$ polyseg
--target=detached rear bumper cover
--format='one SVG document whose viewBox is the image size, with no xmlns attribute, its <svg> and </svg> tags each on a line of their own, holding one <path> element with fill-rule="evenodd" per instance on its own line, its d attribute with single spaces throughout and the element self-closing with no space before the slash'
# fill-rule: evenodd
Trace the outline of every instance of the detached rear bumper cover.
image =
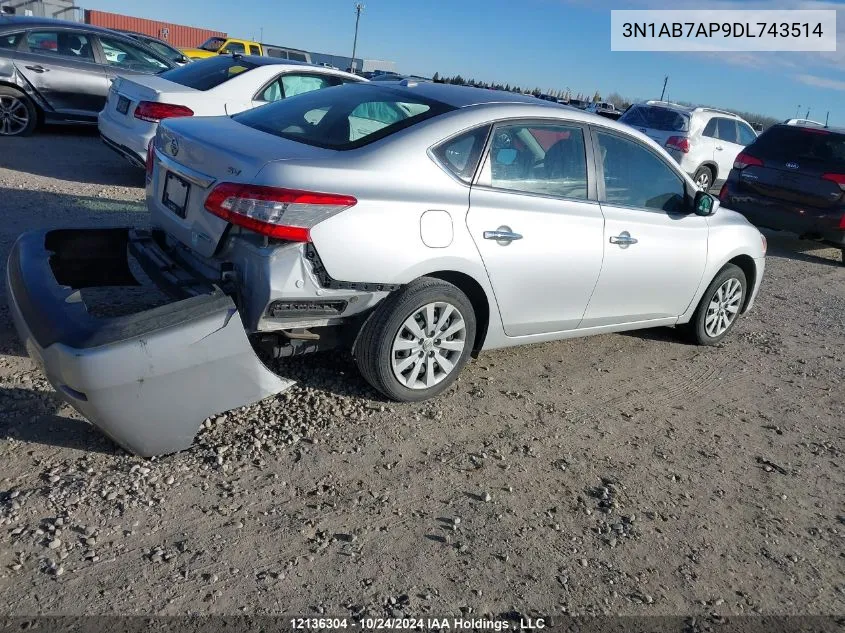
<svg viewBox="0 0 845 633">
<path fill-rule="evenodd" d="M 214 285 L 194 285 L 192 296 L 134 314 L 109 318 L 91 317 L 78 292 L 79 287 L 128 285 L 134 282 L 127 261 L 127 247 L 137 247 L 153 256 L 144 267 L 154 279 L 152 268 L 172 274 L 172 265 L 161 262 L 149 235 L 125 229 L 36 231 L 22 235 L 13 247 L 8 264 L 6 283 L 12 317 L 29 353 L 62 397 L 107 435 L 130 452 L 145 456 L 176 452 L 190 446 L 202 420 L 213 414 L 248 404 L 289 388 L 293 383 L 271 373 L 256 356 L 248 340 L 234 302 Z"/>
</svg>

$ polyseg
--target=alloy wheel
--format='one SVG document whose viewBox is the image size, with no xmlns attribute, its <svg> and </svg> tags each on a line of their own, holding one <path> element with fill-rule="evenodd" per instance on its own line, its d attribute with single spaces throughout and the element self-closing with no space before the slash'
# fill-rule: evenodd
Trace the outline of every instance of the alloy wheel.
<svg viewBox="0 0 845 633">
<path fill-rule="evenodd" d="M 739 280 L 735 278 L 730 278 L 720 285 L 712 297 L 708 306 L 704 326 L 706 334 L 712 338 L 717 338 L 726 332 L 734 321 L 739 311 L 742 297 L 742 286 Z"/>
<path fill-rule="evenodd" d="M 448 377 L 455 368 L 466 346 L 466 325 L 463 316 L 457 307 L 447 302 L 435 302 L 426 304 L 412 313 L 401 325 L 391 346 L 391 364 L 394 375 L 401 384 L 410 389 L 427 389 L 438 384 Z"/>
<path fill-rule="evenodd" d="M 696 184 L 701 190 L 706 191 L 710 188 L 710 175 L 708 171 L 704 171 L 700 173 L 696 180 Z"/>
<path fill-rule="evenodd" d="M 30 119 L 29 111 L 25 103 L 17 97 L 6 95 L 0 95 L 0 135 L 13 136 L 19 134 L 28 127 Z"/>
</svg>

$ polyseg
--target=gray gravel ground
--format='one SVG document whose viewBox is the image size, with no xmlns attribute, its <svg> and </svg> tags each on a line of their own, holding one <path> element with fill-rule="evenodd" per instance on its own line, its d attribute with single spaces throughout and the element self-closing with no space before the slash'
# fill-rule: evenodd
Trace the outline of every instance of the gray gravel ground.
<svg viewBox="0 0 845 633">
<path fill-rule="evenodd" d="M 386 403 L 365 385 L 348 358 L 323 354 L 276 367 L 300 383 L 283 395 L 207 420 L 192 451 L 148 461 L 124 454 L 57 399 L 16 339 L 3 296 L 0 321 L 0 611 L 9 614 L 94 614 L 273 613 L 326 615 L 543 613 L 610 614 L 845 614 L 845 478 L 843 458 L 845 398 L 845 272 L 834 250 L 771 233 L 767 275 L 757 306 L 719 348 L 690 347 L 671 329 L 575 340 L 483 354 L 444 398 L 417 406 Z M 145 224 L 141 173 L 110 154 L 91 131 L 53 129 L 28 139 L 4 140 L 0 146 L 0 254 L 4 276 L 7 251 L 19 232 L 36 227 Z"/>
</svg>

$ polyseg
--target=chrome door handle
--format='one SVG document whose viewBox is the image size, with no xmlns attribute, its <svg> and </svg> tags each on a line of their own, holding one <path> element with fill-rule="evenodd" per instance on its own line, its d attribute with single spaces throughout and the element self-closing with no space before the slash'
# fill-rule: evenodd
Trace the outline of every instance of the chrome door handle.
<svg viewBox="0 0 845 633">
<path fill-rule="evenodd" d="M 511 231 L 509 227 L 499 227 L 499 229 L 492 231 L 484 231 L 483 238 L 489 240 L 494 240 L 498 242 L 503 242 L 510 243 L 511 241 L 523 239 L 522 235 Z"/>
<path fill-rule="evenodd" d="M 627 231 L 624 231 L 617 236 L 611 236 L 609 239 L 610 243 L 619 245 L 622 248 L 626 248 L 631 245 L 638 243 L 638 240 L 632 237 Z"/>
<path fill-rule="evenodd" d="M 40 65 L 35 65 L 33 66 L 26 66 L 26 68 L 35 72 L 40 73 L 46 72 L 50 69 L 47 69 Z"/>
</svg>

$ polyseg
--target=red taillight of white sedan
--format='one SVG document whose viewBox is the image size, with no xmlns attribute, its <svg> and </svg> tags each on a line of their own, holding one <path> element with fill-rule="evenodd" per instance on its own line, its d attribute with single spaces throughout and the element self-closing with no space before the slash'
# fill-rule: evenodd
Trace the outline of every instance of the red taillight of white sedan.
<svg viewBox="0 0 845 633">
<path fill-rule="evenodd" d="M 134 111 L 134 117 L 138 119 L 150 122 L 158 122 L 167 118 L 186 117 L 193 116 L 194 112 L 188 107 L 176 104 L 161 103 L 157 102 L 140 101 Z"/>
<path fill-rule="evenodd" d="M 355 205 L 357 201 L 353 196 L 233 183 L 221 183 L 214 188 L 205 201 L 205 210 L 233 224 L 276 239 L 304 242 L 310 241 L 310 229 L 319 223 Z"/>
</svg>

